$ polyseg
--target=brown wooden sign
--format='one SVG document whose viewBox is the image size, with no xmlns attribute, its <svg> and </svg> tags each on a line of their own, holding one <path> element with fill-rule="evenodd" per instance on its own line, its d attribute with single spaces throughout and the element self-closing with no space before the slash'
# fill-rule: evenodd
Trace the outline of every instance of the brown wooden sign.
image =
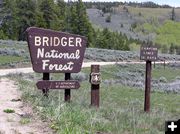
<svg viewBox="0 0 180 134">
<path fill-rule="evenodd" d="M 87 41 L 86 37 L 81 36 L 72 34 L 45 29 L 33 27 L 31 27 L 27 29 L 28 44 L 33 68 L 34 72 L 45 73 L 57 73 L 61 72 L 66 73 L 75 73 L 80 72 L 84 56 Z"/>
<path fill-rule="evenodd" d="M 154 61 L 158 60 L 158 48 L 154 46 L 142 45 L 140 49 L 140 60 L 150 61 Z"/>
<path fill-rule="evenodd" d="M 68 81 L 51 81 L 46 80 L 42 81 L 38 81 L 36 85 L 37 85 L 38 89 L 77 89 L 81 86 L 80 85 L 78 81 L 66 80 Z"/>
</svg>

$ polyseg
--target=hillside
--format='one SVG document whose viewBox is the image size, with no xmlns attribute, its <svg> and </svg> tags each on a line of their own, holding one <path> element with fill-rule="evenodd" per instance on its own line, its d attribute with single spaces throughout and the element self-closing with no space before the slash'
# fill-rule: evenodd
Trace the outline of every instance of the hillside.
<svg viewBox="0 0 180 134">
<path fill-rule="evenodd" d="M 180 24 L 180 9 L 178 8 L 174 9 L 174 11 L 175 21 L 172 21 L 172 15 L 173 9 L 171 8 L 143 8 L 127 6 L 121 6 L 112 8 L 111 13 L 104 13 L 100 10 L 95 8 L 87 9 L 87 13 L 91 22 L 94 26 L 96 28 L 108 28 L 112 30 L 113 31 L 117 31 L 127 35 L 130 38 L 137 39 L 143 41 L 151 41 L 157 44 L 164 45 L 170 47 L 170 44 L 179 45 L 180 43 L 179 39 L 177 36 L 177 32 L 179 28 L 180 27 L 176 27 Z M 110 23 L 106 21 L 106 20 L 109 15 L 111 19 Z M 171 30 L 166 33 L 167 29 L 168 29 L 171 28 Z M 164 38 L 166 38 L 165 42 Z"/>
</svg>

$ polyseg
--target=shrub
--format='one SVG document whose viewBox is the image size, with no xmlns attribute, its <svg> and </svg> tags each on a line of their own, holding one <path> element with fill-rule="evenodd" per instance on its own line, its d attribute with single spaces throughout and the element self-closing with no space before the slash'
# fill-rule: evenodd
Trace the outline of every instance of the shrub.
<svg viewBox="0 0 180 134">
<path fill-rule="evenodd" d="M 168 51 L 168 49 L 166 45 L 163 45 L 162 47 L 162 51 L 161 49 L 162 53 L 167 53 Z"/>
<path fill-rule="evenodd" d="M 125 27 L 123 26 L 125 25 L 121 24 L 121 28 Z"/>
<path fill-rule="evenodd" d="M 167 83 L 167 79 L 164 77 L 160 77 L 159 80 L 160 81 L 158 82 Z"/>
<path fill-rule="evenodd" d="M 72 74 L 71 77 L 72 80 L 84 81 L 88 79 L 88 78 L 87 74 L 83 73 L 84 72 L 80 72 L 76 74 Z"/>
<path fill-rule="evenodd" d="M 109 23 L 111 22 L 111 15 L 108 15 L 106 18 L 106 22 Z"/>
<path fill-rule="evenodd" d="M 176 80 L 180 80 L 180 76 L 176 76 Z"/>
<path fill-rule="evenodd" d="M 3 110 L 5 113 L 14 113 L 16 112 L 12 109 L 7 109 Z"/>
<path fill-rule="evenodd" d="M 133 29 L 135 29 L 137 27 L 137 23 L 136 22 L 132 24 L 131 27 Z"/>
</svg>

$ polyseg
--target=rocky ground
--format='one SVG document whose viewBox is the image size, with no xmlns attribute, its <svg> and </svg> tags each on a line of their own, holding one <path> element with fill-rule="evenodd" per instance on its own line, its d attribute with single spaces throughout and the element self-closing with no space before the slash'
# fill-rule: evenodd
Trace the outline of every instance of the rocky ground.
<svg viewBox="0 0 180 134">
<path fill-rule="evenodd" d="M 17 90 L 17 86 L 14 81 L 10 80 L 6 78 L 1 78 L 0 81 L 0 106 L 0 134 L 52 134 L 53 132 L 48 128 L 48 124 L 46 122 L 42 122 L 32 110 L 32 108 L 28 105 L 23 103 L 20 98 L 21 98 L 21 94 L 19 90 Z"/>
</svg>

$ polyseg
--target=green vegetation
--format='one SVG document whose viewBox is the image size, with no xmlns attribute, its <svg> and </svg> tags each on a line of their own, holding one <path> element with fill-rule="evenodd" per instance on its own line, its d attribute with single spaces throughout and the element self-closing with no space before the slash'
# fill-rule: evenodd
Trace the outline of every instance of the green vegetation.
<svg viewBox="0 0 180 134">
<path fill-rule="evenodd" d="M 175 68 L 173 68 L 165 67 L 165 70 L 163 66 L 160 66 L 158 67 L 154 69 L 153 69 L 152 73 L 152 77 L 158 79 L 161 77 L 165 77 L 168 81 L 172 81 L 173 80 L 178 76 L 180 76 L 180 72 L 179 69 Z"/>
<path fill-rule="evenodd" d="M 0 65 L 13 63 L 14 62 L 20 62 L 24 59 L 22 57 L 16 56 L 0 56 Z"/>
<path fill-rule="evenodd" d="M 116 33 L 112 32 L 108 32 L 108 36 L 114 36 L 114 40 L 121 40 L 121 42 L 116 41 L 116 42 L 109 44 L 99 44 L 95 41 L 103 40 L 107 33 L 102 32 L 99 30 L 95 30 L 90 23 L 86 13 L 86 8 L 81 0 L 76 1 L 74 2 L 68 3 L 63 0 L 57 0 L 56 2 L 53 0 L 3 0 L 2 8 L 0 10 L 0 16 L 5 16 L 2 19 L 2 23 L 0 26 L 0 39 L 24 40 L 26 40 L 26 28 L 33 26 L 39 27 L 72 33 L 82 35 L 88 38 L 88 42 L 87 47 L 99 47 L 111 49 L 129 50 L 129 42 L 134 40 L 129 40 L 126 36 Z M 113 40 L 108 37 L 105 42 L 110 42 Z M 104 43 L 103 41 L 99 43 Z M 101 37 L 99 36 L 101 33 Z"/>
<path fill-rule="evenodd" d="M 151 23 L 147 22 L 142 24 L 137 24 L 137 25 L 134 29 L 135 32 L 140 32 L 144 34 L 156 33 L 156 37 L 154 41 L 153 42 L 159 46 L 157 47 L 160 47 L 162 53 L 167 53 L 169 52 L 171 54 L 179 54 L 180 45 L 180 40 L 178 35 L 180 34 L 180 30 L 179 32 L 180 27 L 180 23 L 178 22 L 173 21 L 169 20 L 165 21 L 163 25 L 158 24 L 157 20 L 155 19 L 150 20 L 152 21 Z"/>
<path fill-rule="evenodd" d="M 24 125 L 30 123 L 31 122 L 30 118 L 21 118 L 20 122 L 19 120 L 20 124 Z"/>
<path fill-rule="evenodd" d="M 169 21 L 171 20 L 167 21 L 160 27 L 156 30 L 157 35 L 156 42 L 158 44 L 167 45 L 168 47 L 169 48 L 171 44 L 173 44 L 177 46 L 179 46 L 180 44 L 180 40 L 179 38 L 180 32 L 179 28 L 180 30 L 180 24 L 179 22 Z"/>
<path fill-rule="evenodd" d="M 14 113 L 16 112 L 12 109 L 7 109 L 3 110 L 5 113 Z"/>
<path fill-rule="evenodd" d="M 7 68 L 11 67 L 9 68 L 18 67 L 24 67 L 28 65 L 26 64 L 30 65 L 30 58 L 28 50 L 28 47 L 26 42 L 22 42 L 7 40 L 0 40 L 0 68 Z"/>
<path fill-rule="evenodd" d="M 118 50 L 130 50 L 129 45 L 131 41 L 132 40 L 129 40 L 126 36 L 121 34 L 121 33 L 116 32 L 112 32 L 106 28 L 104 29 L 101 31 L 102 30 L 97 30 L 96 35 L 95 45 L 92 47 L 101 48 L 113 49 Z"/>
<path fill-rule="evenodd" d="M 144 8 L 130 7 L 129 5 L 128 10 L 131 14 L 132 14 L 136 16 L 139 16 L 139 13 L 141 13 L 141 17 L 144 17 L 145 19 L 150 18 L 157 18 L 161 16 L 164 16 L 170 12 L 171 12 L 172 9 L 170 8 Z"/>
<path fill-rule="evenodd" d="M 116 74 L 120 72 L 124 72 L 127 73 L 127 71 L 132 72 L 132 69 L 137 68 L 136 72 L 141 69 L 145 67 L 140 65 L 134 65 L 122 66 L 116 65 L 118 66 L 107 66 L 101 67 L 101 71 L 103 82 L 101 85 L 101 95 L 100 108 L 98 109 L 89 106 L 90 102 L 90 85 L 88 81 L 81 82 L 81 87 L 76 91 L 72 91 L 72 103 L 64 103 L 64 91 L 50 90 L 48 98 L 43 96 L 41 91 L 37 90 L 35 84 L 36 80 L 42 77 L 38 74 L 32 74 L 34 78 L 33 81 L 27 80 L 20 76 L 15 78 L 19 82 L 19 87 L 22 92 L 22 99 L 26 102 L 31 103 L 34 109 L 38 112 L 42 119 L 52 119 L 49 126 L 53 129 L 58 133 L 62 134 L 71 133 L 85 134 L 98 133 L 110 133 L 114 134 L 121 133 L 132 133 L 145 134 L 154 133 L 159 134 L 164 133 L 164 124 L 166 120 L 175 120 L 179 119 L 180 109 L 178 108 L 180 99 L 179 94 L 170 93 L 154 92 L 151 93 L 151 112 L 148 114 L 143 112 L 144 95 L 144 91 L 139 89 L 125 86 L 118 84 L 105 84 L 104 81 L 106 79 L 117 79 Z M 160 71 L 154 72 L 153 77 L 158 78 L 163 72 L 157 73 Z M 85 74 L 90 72 L 90 67 L 82 70 Z M 61 75 L 55 74 L 56 79 L 59 79 Z M 159 70 L 158 66 L 152 70 Z M 166 68 L 166 72 L 169 72 L 170 68 Z M 167 73 L 164 77 L 167 77 L 171 73 Z M 175 72 L 173 72 L 172 77 L 175 77 Z M 24 76 L 27 78 L 29 76 Z M 54 78 L 54 75 L 51 76 Z"/>
</svg>

